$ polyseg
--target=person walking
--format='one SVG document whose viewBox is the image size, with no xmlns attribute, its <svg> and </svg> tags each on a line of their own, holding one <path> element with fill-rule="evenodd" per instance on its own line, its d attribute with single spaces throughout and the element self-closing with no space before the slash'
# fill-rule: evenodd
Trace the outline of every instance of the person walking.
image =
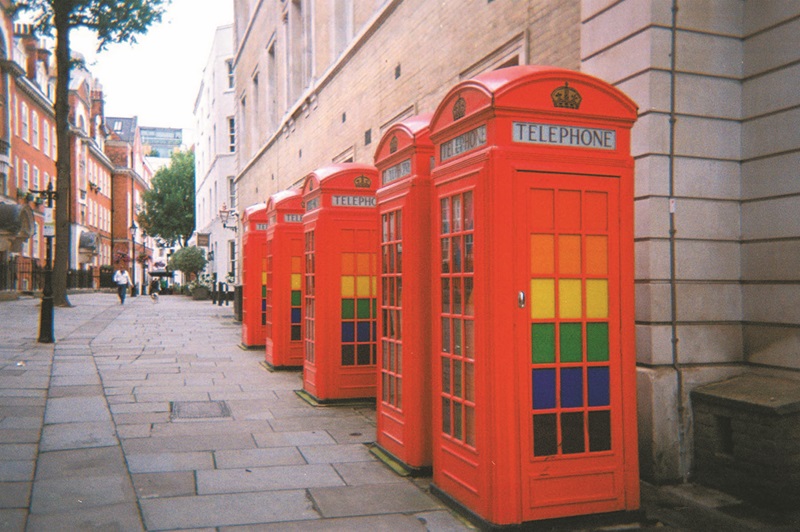
<svg viewBox="0 0 800 532">
<path fill-rule="evenodd" d="M 132 286 L 130 278 L 127 271 L 120 265 L 120 266 L 113 276 L 113 280 L 117 286 L 118 294 L 120 300 L 120 304 L 124 305 L 125 300 L 128 286 Z"/>
</svg>

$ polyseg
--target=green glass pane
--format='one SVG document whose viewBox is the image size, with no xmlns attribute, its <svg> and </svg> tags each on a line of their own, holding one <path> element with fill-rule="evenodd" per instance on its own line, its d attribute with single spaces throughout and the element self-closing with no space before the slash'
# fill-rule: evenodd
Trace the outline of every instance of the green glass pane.
<svg viewBox="0 0 800 532">
<path fill-rule="evenodd" d="M 293 290 L 292 292 L 291 290 L 291 306 L 296 307 L 301 305 L 301 291 L 297 290 Z"/>
<path fill-rule="evenodd" d="M 582 335 L 580 323 L 562 323 L 560 326 L 560 362 L 582 362 Z"/>
<path fill-rule="evenodd" d="M 545 363 L 553 363 L 555 360 L 555 337 L 554 324 L 537 324 L 531 325 L 532 353 L 532 361 L 534 364 Z"/>
<path fill-rule="evenodd" d="M 370 319 L 370 299 L 358 299 L 356 305 L 357 303 L 357 317 L 360 319 Z"/>
<path fill-rule="evenodd" d="M 608 323 L 587 323 L 587 361 L 609 361 Z"/>
<path fill-rule="evenodd" d="M 374 318 L 378 316 L 377 309 L 377 298 L 374 298 L 370 301 L 372 301 L 372 317 Z"/>
<path fill-rule="evenodd" d="M 354 299 L 342 299 L 342 319 L 354 319 Z"/>
<path fill-rule="evenodd" d="M 266 297 L 267 289 L 267 287 L 263 285 L 262 286 L 262 297 Z"/>
</svg>

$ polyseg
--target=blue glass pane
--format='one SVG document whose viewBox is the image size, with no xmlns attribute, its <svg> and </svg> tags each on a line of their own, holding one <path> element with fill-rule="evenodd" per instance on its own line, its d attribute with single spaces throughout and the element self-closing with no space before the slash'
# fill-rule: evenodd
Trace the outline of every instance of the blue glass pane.
<svg viewBox="0 0 800 532">
<path fill-rule="evenodd" d="M 353 342 L 355 339 L 355 330 L 353 322 L 343 322 L 341 327 L 342 331 L 342 342 Z"/>
<path fill-rule="evenodd" d="M 301 321 L 301 309 L 299 308 L 292 308 L 291 311 L 291 323 L 294 324 L 299 324 Z"/>
<path fill-rule="evenodd" d="M 377 322 L 374 320 L 370 322 L 371 324 L 371 330 L 372 332 L 371 337 L 371 341 L 376 341 L 377 333 Z"/>
<path fill-rule="evenodd" d="M 544 409 L 555 408 L 556 404 L 555 381 L 555 369 L 534 369 L 532 373 L 533 401 L 533 409 Z"/>
<path fill-rule="evenodd" d="M 262 311 L 266 311 L 266 300 L 263 300 L 262 298 L 261 305 L 261 309 Z"/>
<path fill-rule="evenodd" d="M 589 406 L 606 406 L 610 404 L 609 391 L 609 367 L 590 367 L 588 370 L 588 398 Z"/>
<path fill-rule="evenodd" d="M 370 328 L 371 322 L 357 322 L 357 342 L 370 342 Z"/>
<path fill-rule="evenodd" d="M 563 368 L 561 371 L 561 407 L 568 408 L 583 406 L 583 377 L 581 368 Z"/>
</svg>

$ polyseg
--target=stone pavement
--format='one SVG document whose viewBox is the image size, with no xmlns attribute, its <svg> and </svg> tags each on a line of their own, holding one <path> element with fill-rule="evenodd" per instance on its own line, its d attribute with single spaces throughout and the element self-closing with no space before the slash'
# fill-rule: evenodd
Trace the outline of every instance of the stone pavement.
<svg viewBox="0 0 800 532">
<path fill-rule="evenodd" d="M 303 386 L 299 372 L 267 372 L 261 365 L 262 353 L 238 348 L 240 330 L 231 309 L 179 296 L 163 296 L 157 305 L 147 297 L 129 298 L 123 307 L 113 293 L 85 293 L 69 296 L 75 308 L 55 310 L 56 344 L 38 344 L 39 300 L 28 298 L 0 303 L 0 531 L 98 530 L 131 531 L 144 530 L 414 530 L 453 531 L 473 528 L 428 494 L 428 480 L 400 478 L 371 455 L 364 444 L 375 440 L 375 407 L 311 407 L 293 392 Z M 590 516 L 574 523 L 546 524 L 546 530 L 669 528 L 707 530 L 800 529 L 800 521 L 749 507 L 715 492 L 691 486 L 655 488 L 644 484 L 642 519 L 612 524 Z"/>
</svg>

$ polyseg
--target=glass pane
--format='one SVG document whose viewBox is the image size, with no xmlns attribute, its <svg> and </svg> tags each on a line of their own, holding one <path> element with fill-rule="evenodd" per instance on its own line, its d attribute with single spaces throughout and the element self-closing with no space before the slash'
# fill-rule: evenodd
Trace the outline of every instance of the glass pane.
<svg viewBox="0 0 800 532">
<path fill-rule="evenodd" d="M 534 319 L 551 319 L 555 317 L 555 305 L 554 280 L 550 279 L 531 279 L 531 317 Z"/>
<path fill-rule="evenodd" d="M 476 433 L 475 422 L 475 417 L 474 408 L 468 405 L 465 405 L 465 420 L 464 427 L 465 437 L 464 439 L 465 443 L 473 447 L 477 446 L 476 445 L 475 440 Z"/>
<path fill-rule="evenodd" d="M 530 238 L 531 258 L 531 273 L 534 275 L 549 275 L 554 273 L 554 244 L 553 235 L 545 234 L 532 234 Z"/>
<path fill-rule="evenodd" d="M 460 232 L 462 228 L 461 196 L 457 195 L 452 197 L 452 212 L 453 228 L 453 232 Z"/>
<path fill-rule="evenodd" d="M 559 294 L 558 298 L 559 306 L 559 317 L 567 319 L 573 319 L 580 318 L 582 314 L 581 280 L 577 279 L 562 279 L 558 281 Z"/>
<path fill-rule="evenodd" d="M 442 273 L 450 273 L 450 242 L 449 238 L 441 239 L 441 255 Z"/>
<path fill-rule="evenodd" d="M 388 228 L 389 232 L 388 236 L 390 241 L 391 240 L 395 240 L 395 213 L 394 212 L 390 213 L 389 212 Z"/>
<path fill-rule="evenodd" d="M 582 362 L 582 325 L 579 323 L 563 323 L 559 325 L 560 338 L 559 342 L 560 350 L 560 362 Z"/>
<path fill-rule="evenodd" d="M 462 353 L 462 326 L 463 320 L 457 319 L 453 319 L 453 334 L 454 354 L 460 356 Z"/>
<path fill-rule="evenodd" d="M 532 372 L 532 383 L 533 409 L 544 409 L 555 408 L 556 402 L 555 369 L 534 369 Z"/>
<path fill-rule="evenodd" d="M 450 341 L 451 337 L 450 330 L 450 318 L 442 318 L 441 321 L 442 332 L 441 337 L 441 350 L 444 352 L 449 353 L 451 352 Z"/>
<path fill-rule="evenodd" d="M 555 329 L 554 324 L 550 323 L 546 324 L 533 323 L 531 327 L 532 361 L 533 364 L 542 364 L 553 363 L 555 360 Z"/>
<path fill-rule="evenodd" d="M 341 349 L 342 355 L 342 365 L 344 366 L 355 365 L 355 353 L 353 345 L 343 345 Z"/>
<path fill-rule="evenodd" d="M 609 390 L 609 367 L 590 367 L 587 369 L 588 391 L 588 398 L 589 406 L 608 406 L 610 401 Z"/>
<path fill-rule="evenodd" d="M 369 365 L 372 363 L 371 352 L 371 344 L 360 344 L 356 346 L 357 356 L 357 361 L 358 365 Z"/>
<path fill-rule="evenodd" d="M 469 359 L 474 359 L 475 355 L 474 351 L 475 347 L 474 324 L 473 320 L 464 320 L 464 356 Z"/>
<path fill-rule="evenodd" d="M 587 318 L 608 318 L 608 281 L 596 279 L 594 280 L 590 279 L 586 281 L 586 314 Z"/>
<path fill-rule="evenodd" d="M 366 319 L 370 318 L 370 299 L 357 299 L 357 317 L 360 319 Z"/>
<path fill-rule="evenodd" d="M 446 278 L 441 279 L 442 287 L 441 295 L 442 301 L 442 313 L 448 314 L 451 312 L 450 301 L 450 280 Z"/>
<path fill-rule="evenodd" d="M 395 338 L 401 341 L 402 337 L 402 328 L 401 315 L 400 311 L 396 310 L 391 312 L 395 313 L 394 314 L 394 321 L 396 332 Z"/>
<path fill-rule="evenodd" d="M 341 342 L 354 342 L 355 338 L 355 324 L 352 322 L 343 322 L 341 325 Z"/>
<path fill-rule="evenodd" d="M 461 278 L 453 278 L 452 280 L 453 294 L 452 292 L 453 300 L 453 307 L 452 314 L 462 314 L 462 299 L 461 282 Z"/>
<path fill-rule="evenodd" d="M 389 240 L 388 235 L 389 234 L 388 227 L 388 214 L 383 214 L 381 218 L 382 226 L 382 242 L 386 242 Z"/>
<path fill-rule="evenodd" d="M 396 396 L 396 400 L 395 404 L 398 409 L 402 409 L 403 406 L 402 401 L 403 394 L 402 393 L 402 379 L 397 378 L 395 388 Z"/>
<path fill-rule="evenodd" d="M 561 414 L 562 454 L 571 454 L 584 452 L 585 448 L 585 444 L 583 416 L 583 412 L 574 412 L 570 413 L 565 413 Z"/>
<path fill-rule="evenodd" d="M 468 231 L 473 229 L 473 222 L 474 216 L 473 209 L 473 196 L 472 192 L 465 192 L 463 195 L 463 206 L 464 212 L 463 216 L 464 220 L 464 230 Z"/>
<path fill-rule="evenodd" d="M 446 234 L 450 233 L 450 202 L 449 198 L 445 198 L 440 200 L 440 218 L 441 224 L 440 228 L 441 234 Z"/>
<path fill-rule="evenodd" d="M 450 405 L 451 403 L 449 399 L 442 397 L 442 432 L 446 434 L 451 434 L 451 428 Z"/>
<path fill-rule="evenodd" d="M 464 372 L 465 370 L 464 379 L 464 395 L 466 400 L 471 402 L 475 402 L 475 386 L 474 379 L 475 381 L 474 370 L 474 364 L 468 361 L 464 361 Z"/>
<path fill-rule="evenodd" d="M 397 240 L 402 240 L 402 211 L 398 210 L 395 214 L 395 236 Z"/>
<path fill-rule="evenodd" d="M 341 299 L 341 315 L 343 319 L 354 319 L 354 299 Z"/>
<path fill-rule="evenodd" d="M 608 332 L 608 323 L 587 323 L 586 327 L 587 345 L 587 360 L 591 362 L 608 361 L 609 357 Z"/>
<path fill-rule="evenodd" d="M 398 343 L 395 347 L 395 361 L 396 363 L 395 372 L 402 375 L 403 369 L 402 343 Z"/>
<path fill-rule="evenodd" d="M 453 371 L 453 390 L 452 394 L 456 397 L 461 398 L 462 396 L 462 360 L 452 359 Z"/>
<path fill-rule="evenodd" d="M 448 395 L 451 391 L 451 387 L 450 383 L 451 371 L 450 358 L 446 357 L 441 357 L 442 371 L 441 378 L 442 376 L 442 392 Z"/>
<path fill-rule="evenodd" d="M 563 368 L 560 370 L 561 382 L 561 388 L 560 392 L 562 408 L 573 408 L 583 406 L 583 372 L 582 368 Z"/>
<path fill-rule="evenodd" d="M 473 284 L 473 279 L 470 277 L 466 277 L 463 279 L 464 287 L 464 308 L 463 315 L 473 316 L 474 314 Z"/>
<path fill-rule="evenodd" d="M 593 452 L 600 451 L 606 451 L 611 449 L 610 411 L 595 411 L 588 414 L 589 428 L 589 450 Z"/>
<path fill-rule="evenodd" d="M 452 258 L 453 272 L 462 272 L 461 236 L 457 236 L 452 238 Z"/>
<path fill-rule="evenodd" d="M 463 439 L 462 407 L 462 405 L 456 402 L 452 402 L 453 412 L 453 437 L 457 439 Z"/>
<path fill-rule="evenodd" d="M 533 451 L 535 456 L 544 456 L 555 455 L 557 452 L 557 437 L 556 418 L 555 414 L 533 415 L 533 431 L 534 447 Z"/>
<path fill-rule="evenodd" d="M 401 307 L 402 307 L 402 277 L 397 277 L 396 280 L 396 306 Z"/>
<path fill-rule="evenodd" d="M 389 342 L 383 339 L 382 344 L 382 354 L 381 352 L 382 363 L 381 365 L 384 370 L 388 370 L 391 366 L 389 364 Z"/>
<path fill-rule="evenodd" d="M 473 238 L 474 238 L 472 234 L 465 234 L 464 237 L 464 272 L 474 272 L 474 263 Z"/>
<path fill-rule="evenodd" d="M 386 373 L 382 373 L 381 385 L 382 391 L 382 401 L 385 403 L 390 403 L 389 394 L 389 375 Z"/>
<path fill-rule="evenodd" d="M 589 275 L 599 275 L 603 276 L 607 274 L 608 270 L 607 249 L 607 236 L 586 236 L 586 273 Z"/>
<path fill-rule="evenodd" d="M 397 243 L 396 246 L 396 270 L 394 270 L 398 273 L 402 273 L 402 243 Z"/>
<path fill-rule="evenodd" d="M 581 273 L 581 235 L 560 235 L 558 239 L 559 250 L 558 269 L 560 274 L 577 275 Z"/>
</svg>

